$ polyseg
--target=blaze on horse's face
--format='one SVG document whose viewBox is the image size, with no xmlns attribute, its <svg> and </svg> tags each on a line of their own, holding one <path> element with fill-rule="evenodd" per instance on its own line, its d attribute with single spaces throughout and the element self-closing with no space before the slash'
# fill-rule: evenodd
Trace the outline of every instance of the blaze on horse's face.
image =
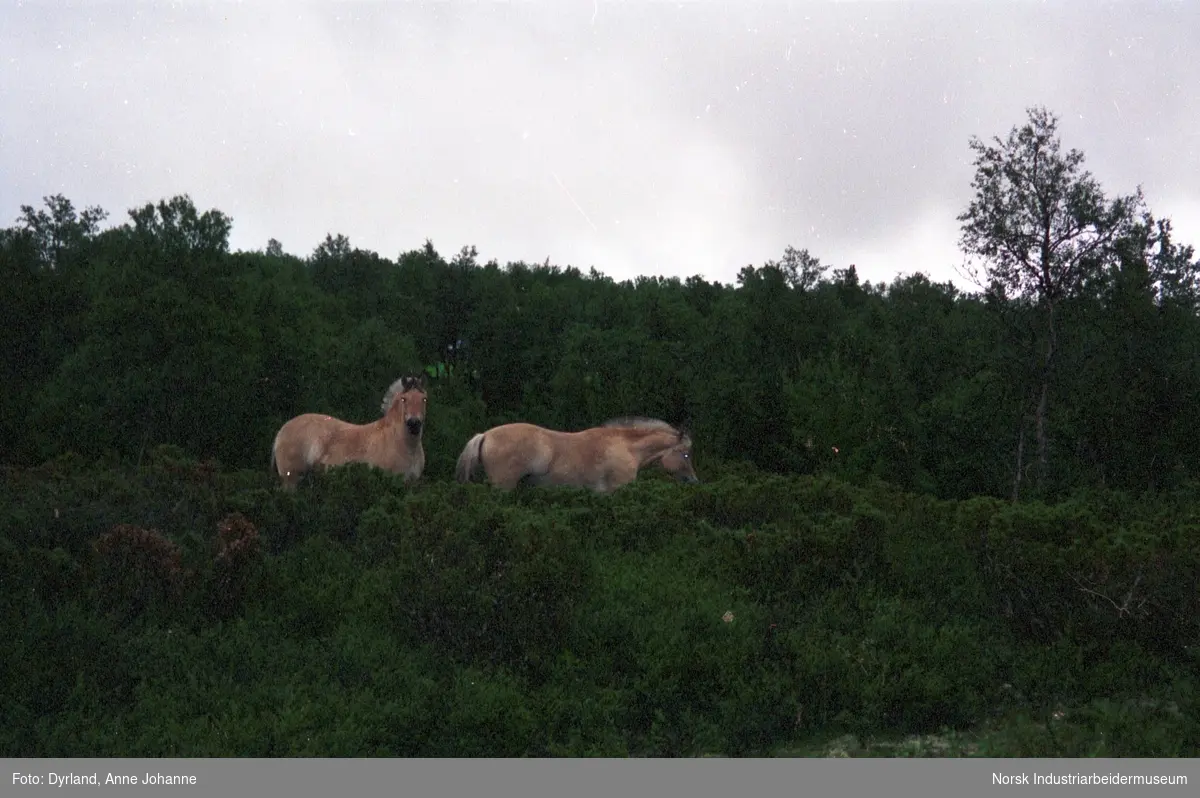
<svg viewBox="0 0 1200 798">
<path fill-rule="evenodd" d="M 679 444 L 673 447 L 661 458 L 660 463 L 666 472 L 680 481 L 688 483 L 699 483 L 692 461 L 692 447 L 690 438 L 683 436 Z"/>
<path fill-rule="evenodd" d="M 397 409 L 403 423 L 409 433 L 415 436 L 421 433 L 425 419 L 427 400 L 426 395 L 420 384 L 415 382 L 405 386 L 405 390 L 393 402 L 399 405 Z"/>
</svg>

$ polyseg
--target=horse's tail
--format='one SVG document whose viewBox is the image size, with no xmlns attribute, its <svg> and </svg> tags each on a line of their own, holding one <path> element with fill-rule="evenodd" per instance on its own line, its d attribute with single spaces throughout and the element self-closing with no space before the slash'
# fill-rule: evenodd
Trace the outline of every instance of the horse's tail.
<svg viewBox="0 0 1200 798">
<path fill-rule="evenodd" d="M 270 468 L 272 476 L 281 476 L 279 468 L 278 453 L 282 430 L 274 437 L 271 445 Z"/>
<path fill-rule="evenodd" d="M 456 469 L 457 482 L 464 483 L 470 481 L 480 461 L 485 433 L 478 433 L 468 441 L 458 459 Z"/>
</svg>

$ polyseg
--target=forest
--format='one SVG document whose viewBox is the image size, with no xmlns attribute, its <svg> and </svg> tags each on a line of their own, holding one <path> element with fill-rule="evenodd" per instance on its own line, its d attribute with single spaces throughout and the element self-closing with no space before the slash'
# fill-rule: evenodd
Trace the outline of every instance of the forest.
<svg viewBox="0 0 1200 798">
<path fill-rule="evenodd" d="M 971 140 L 974 198 L 958 217 L 975 284 L 971 291 L 931 281 L 919 270 L 876 285 L 795 246 L 765 264 L 743 266 L 734 284 L 656 276 L 617 282 L 594 268 L 482 260 L 472 245 L 447 258 L 430 242 L 390 259 L 331 233 L 305 258 L 270 240 L 262 251 L 230 251 L 231 218 L 181 195 L 135 207 L 116 225 L 105 210 L 49 195 L 0 232 L 3 391 L 0 395 L 0 608 L 9 640 L 0 655 L 1 751 L 7 756 L 620 756 L 778 755 L 1195 756 L 1200 749 L 1200 450 L 1193 431 L 1200 409 L 1200 260 L 1140 193 L 1110 196 L 1059 139 L 1055 114 L 1036 107 L 1004 137 Z M 572 431 L 633 414 L 688 427 L 701 484 L 684 486 L 650 470 L 610 496 L 569 488 L 494 489 L 454 481 L 454 460 L 471 435 L 512 420 Z M 267 470 L 275 431 L 296 414 L 318 411 L 361 424 L 378 418 L 381 395 L 399 375 L 422 373 L 427 384 L 426 469 L 417 483 L 357 464 L 314 475 L 291 493 Z"/>
</svg>

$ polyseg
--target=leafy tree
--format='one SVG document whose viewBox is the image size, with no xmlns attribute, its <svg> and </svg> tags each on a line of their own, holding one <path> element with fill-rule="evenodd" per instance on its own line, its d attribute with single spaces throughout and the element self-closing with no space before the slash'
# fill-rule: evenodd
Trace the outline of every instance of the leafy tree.
<svg viewBox="0 0 1200 798">
<path fill-rule="evenodd" d="M 323 242 L 315 248 L 312 257 L 313 262 L 336 261 L 345 259 L 352 253 L 353 249 L 348 238 L 342 234 L 337 235 L 327 234 Z"/>
<path fill-rule="evenodd" d="M 1200 308 L 1200 263 L 1193 246 L 1177 244 L 1174 240 L 1172 226 L 1170 219 L 1155 219 L 1148 211 L 1126 238 L 1117 245 L 1123 263 L 1130 263 L 1144 274 L 1154 302 L 1161 307 L 1171 306 L 1193 313 Z"/>
<path fill-rule="evenodd" d="M 109 214 L 101 208 L 94 205 L 78 213 L 72 202 L 61 194 L 43 198 L 48 210 L 35 209 L 28 205 L 21 205 L 21 215 L 18 220 L 20 227 L 32 235 L 37 251 L 38 260 L 44 267 L 53 269 L 59 266 L 64 255 L 79 248 L 82 244 L 96 236 L 99 230 L 99 225 Z"/>
<path fill-rule="evenodd" d="M 1065 400 L 1066 437 L 1073 444 L 1067 452 L 1078 461 L 1078 479 L 1101 486 L 1120 485 L 1167 486 L 1195 462 L 1194 448 L 1179 421 L 1194 414 L 1198 378 L 1194 364 L 1197 348 L 1195 271 L 1199 264 L 1192 261 L 1191 247 L 1179 247 L 1170 241 L 1170 222 L 1146 216 L 1115 243 L 1116 260 L 1098 285 L 1096 295 L 1077 300 L 1065 307 L 1070 322 L 1059 348 L 1075 366 L 1072 375 L 1061 375 Z"/>
<path fill-rule="evenodd" d="M 340 234 L 335 237 L 330 235 L 316 248 L 309 260 L 314 282 L 321 290 L 346 301 L 348 311 L 353 317 L 361 319 L 376 316 L 387 318 L 388 322 L 397 323 L 403 321 L 403 313 L 397 311 L 390 299 L 396 298 L 392 283 L 394 265 L 374 252 L 351 247 L 349 239 Z"/>
<path fill-rule="evenodd" d="M 467 321 L 464 338 L 468 345 L 465 351 L 469 365 L 470 382 L 475 383 L 485 404 L 493 415 L 514 421 L 519 414 L 526 375 L 521 362 L 525 331 L 529 326 L 518 306 L 517 292 L 511 279 L 496 263 L 490 263 L 480 270 L 473 281 L 471 303 L 478 311 Z"/>
<path fill-rule="evenodd" d="M 189 195 L 184 194 L 156 203 L 150 203 L 129 211 L 133 226 L 134 239 L 146 245 L 162 251 L 171 259 L 183 259 L 227 254 L 229 250 L 228 240 L 232 227 L 232 219 L 215 208 L 200 214 Z"/>
<path fill-rule="evenodd" d="M 782 271 L 789 285 L 793 288 L 800 291 L 806 291 L 814 289 L 821 281 L 828 267 L 820 263 L 818 258 L 810 254 L 807 249 L 797 250 L 788 245 L 785 249 L 783 260 L 777 262 L 771 261 L 766 265 L 776 267 Z"/>
<path fill-rule="evenodd" d="M 1063 153 L 1057 132 L 1058 118 L 1044 108 L 1031 108 L 1025 125 L 1013 128 L 1005 141 L 995 137 L 990 145 L 973 136 L 969 146 L 975 154 L 974 198 L 958 219 L 962 223 L 960 245 L 969 255 L 984 259 L 987 289 L 1002 298 L 1017 297 L 1034 299 L 1043 314 L 1042 352 L 1035 408 L 1038 486 L 1044 483 L 1048 459 L 1047 415 L 1050 389 L 1056 363 L 1058 325 L 1055 314 L 1060 303 L 1074 296 L 1110 263 L 1114 241 L 1128 229 L 1142 203 L 1141 191 L 1109 201 L 1092 175 L 1082 169 L 1084 155 L 1076 149 Z M 1023 470 L 1023 426 L 1012 494 L 1018 496 Z"/>
<path fill-rule="evenodd" d="M 447 362 L 444 356 L 446 343 L 441 317 L 445 310 L 440 305 L 437 298 L 438 284 L 446 267 L 445 261 L 437 251 L 432 241 L 427 240 L 421 249 L 402 253 L 397 257 L 394 283 L 405 298 L 404 312 L 406 324 L 418 346 L 419 354 L 425 364 Z"/>
<path fill-rule="evenodd" d="M 479 268 L 476 247 L 462 247 L 462 249 L 441 273 L 435 296 L 442 320 L 439 344 L 443 359 L 448 365 L 457 366 L 465 350 L 467 321 L 472 315 L 470 284 Z"/>
</svg>

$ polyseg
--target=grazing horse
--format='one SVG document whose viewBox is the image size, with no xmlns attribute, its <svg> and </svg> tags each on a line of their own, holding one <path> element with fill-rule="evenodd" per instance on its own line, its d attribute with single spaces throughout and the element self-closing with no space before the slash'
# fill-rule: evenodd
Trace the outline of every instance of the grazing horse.
<svg viewBox="0 0 1200 798">
<path fill-rule="evenodd" d="M 425 457 L 422 439 L 427 400 L 423 379 L 418 376 L 403 376 L 391 385 L 382 400 L 382 418 L 364 425 L 353 424 L 327 415 L 311 413 L 298 416 L 285 423 L 277 433 L 272 449 L 271 468 L 278 473 L 285 487 L 293 489 L 305 474 L 315 469 L 359 462 L 404 475 L 406 481 L 418 479 L 423 472 Z"/>
<path fill-rule="evenodd" d="M 639 418 L 622 418 L 609 421 L 601 426 L 575 432 L 556 431 L 525 423 L 504 424 L 475 435 L 466 444 L 457 462 L 456 475 L 459 482 L 469 482 L 481 463 L 489 483 L 498 488 L 509 491 L 522 482 L 532 485 L 557 485 L 585 487 L 600 493 L 607 493 L 634 480 L 640 468 L 655 463 L 682 482 L 699 483 L 691 459 L 691 439 L 686 432 L 657 419 Z"/>
</svg>

